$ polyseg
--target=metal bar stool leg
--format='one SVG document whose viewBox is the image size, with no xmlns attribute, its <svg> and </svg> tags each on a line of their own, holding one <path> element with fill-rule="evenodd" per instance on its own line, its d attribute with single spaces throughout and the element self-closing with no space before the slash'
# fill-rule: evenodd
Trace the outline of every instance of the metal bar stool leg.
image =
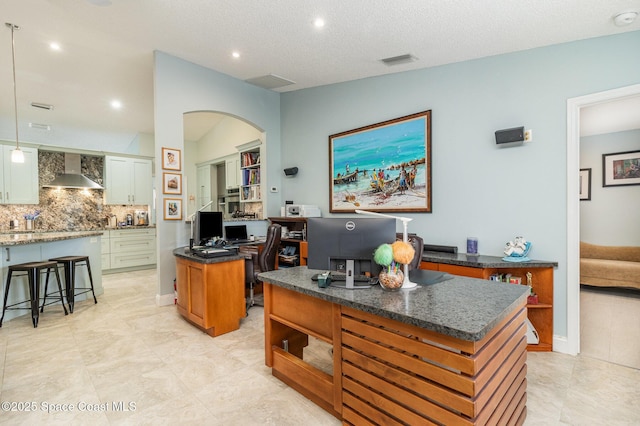
<svg viewBox="0 0 640 426">
<path fill-rule="evenodd" d="M 94 302 L 94 304 L 97 304 L 97 300 L 95 295 L 94 288 L 93 280 L 91 270 L 89 258 L 86 259 L 86 264 L 89 278 L 91 287 L 91 291 L 93 296 Z"/>
<path fill-rule="evenodd" d="M 32 322 L 35 329 L 38 325 L 39 315 L 39 302 L 40 272 L 37 268 L 33 268 L 27 271 L 29 287 L 30 301 L 31 306 Z"/>
<path fill-rule="evenodd" d="M 70 261 L 63 261 L 63 266 L 65 274 L 65 288 L 67 301 L 69 308 L 70 313 L 73 313 L 74 309 L 75 297 L 75 266 L 74 262 Z"/>
<path fill-rule="evenodd" d="M 2 324 L 5 314 L 7 306 L 8 297 L 11 279 L 12 275 L 12 271 L 10 270 L 9 269 L 5 288 L 4 302 L 3 305 L 2 315 L 0 318 L 0 326 L 1 328 Z"/>
<path fill-rule="evenodd" d="M 68 312 L 65 306 L 62 294 L 62 291 L 61 282 L 57 265 L 53 267 L 56 277 L 56 281 L 60 297 L 60 301 L 64 311 L 65 315 L 68 315 Z M 47 279 L 48 281 L 49 273 L 51 268 L 47 268 Z M 46 292 L 45 295 L 46 297 Z"/>
</svg>

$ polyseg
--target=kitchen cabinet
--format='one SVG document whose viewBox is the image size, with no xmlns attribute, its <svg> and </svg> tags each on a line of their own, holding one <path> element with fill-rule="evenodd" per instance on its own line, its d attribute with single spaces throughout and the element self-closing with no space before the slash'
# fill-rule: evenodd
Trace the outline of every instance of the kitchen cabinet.
<svg viewBox="0 0 640 426">
<path fill-rule="evenodd" d="M 196 203 L 198 210 L 211 202 L 212 198 L 211 171 L 212 166 L 210 164 L 206 164 L 197 167 L 197 186 Z M 212 206 L 214 207 L 209 210 L 214 211 L 216 206 Z"/>
<path fill-rule="evenodd" d="M 105 193 L 105 204 L 132 205 L 148 205 L 152 204 L 152 163 L 150 159 L 142 158 L 105 156 L 105 180 L 106 184 Z"/>
<path fill-rule="evenodd" d="M 38 160 L 38 150 L 35 148 L 25 147 L 21 147 L 25 159 L 24 163 L 11 163 L 11 153 L 16 147 L 12 145 L 3 145 L 2 154 L 2 162 L 3 168 L 0 174 L 0 204 L 39 204 Z"/>
<path fill-rule="evenodd" d="M 225 159 L 225 167 L 226 189 L 232 189 L 237 188 L 240 184 L 241 180 L 240 175 L 240 160 L 239 155 L 235 154 Z"/>
<path fill-rule="evenodd" d="M 103 271 L 108 270 L 121 270 L 125 268 L 129 270 L 152 268 L 156 263 L 156 237 L 155 228 L 133 228 L 129 229 L 120 229 L 105 231 L 103 238 L 109 240 L 108 245 L 104 244 L 102 254 L 104 259 L 108 256 L 107 268 L 103 260 Z M 108 231 L 108 238 L 106 235 Z"/>
</svg>

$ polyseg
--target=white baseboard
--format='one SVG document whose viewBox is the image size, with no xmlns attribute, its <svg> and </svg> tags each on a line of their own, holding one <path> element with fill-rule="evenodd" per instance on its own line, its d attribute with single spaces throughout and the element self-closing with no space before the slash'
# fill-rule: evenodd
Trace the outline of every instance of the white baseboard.
<svg viewBox="0 0 640 426">
<path fill-rule="evenodd" d="M 574 351 L 568 341 L 567 337 L 563 336 L 554 335 L 553 340 L 553 351 L 555 352 L 567 354 L 577 356 L 577 352 Z"/>
<path fill-rule="evenodd" d="M 156 305 L 159 306 L 164 306 L 173 305 L 174 303 L 175 297 L 173 293 L 169 294 L 159 295 L 156 295 Z"/>
</svg>

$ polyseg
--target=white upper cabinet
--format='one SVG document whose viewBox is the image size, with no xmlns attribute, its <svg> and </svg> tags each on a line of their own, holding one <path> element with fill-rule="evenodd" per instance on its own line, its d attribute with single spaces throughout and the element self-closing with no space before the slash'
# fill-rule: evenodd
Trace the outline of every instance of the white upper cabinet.
<svg viewBox="0 0 640 426">
<path fill-rule="evenodd" d="M 3 145 L 2 154 L 2 173 L 0 173 L 0 204 L 39 204 L 38 156 L 37 148 L 21 147 L 25 159 L 24 163 L 11 163 L 11 152 L 16 148 L 12 145 Z"/>
<path fill-rule="evenodd" d="M 134 205 L 148 205 L 152 204 L 152 163 L 150 159 L 109 156 L 105 156 L 105 204 Z"/>
</svg>

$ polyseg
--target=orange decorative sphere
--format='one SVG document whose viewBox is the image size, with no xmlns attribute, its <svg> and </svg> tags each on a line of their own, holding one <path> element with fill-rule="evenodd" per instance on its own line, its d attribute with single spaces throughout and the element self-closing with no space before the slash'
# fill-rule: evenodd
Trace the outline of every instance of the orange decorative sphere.
<svg viewBox="0 0 640 426">
<path fill-rule="evenodd" d="M 412 245 L 407 242 L 397 241 L 392 244 L 393 252 L 393 256 L 395 261 L 402 264 L 408 264 L 412 261 L 415 254 L 415 251 Z"/>
</svg>

